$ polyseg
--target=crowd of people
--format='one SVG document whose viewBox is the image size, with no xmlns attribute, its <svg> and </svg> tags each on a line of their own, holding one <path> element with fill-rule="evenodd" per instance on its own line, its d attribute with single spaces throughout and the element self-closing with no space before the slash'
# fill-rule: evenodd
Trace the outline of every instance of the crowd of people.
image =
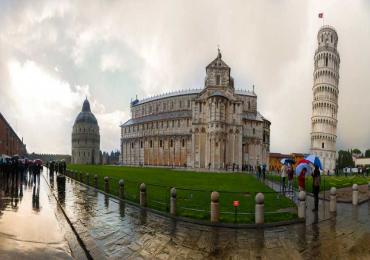
<svg viewBox="0 0 370 260">
<path fill-rule="evenodd" d="M 280 174 L 281 182 L 281 188 L 283 193 L 286 192 L 286 188 L 290 191 L 293 191 L 294 174 L 295 172 L 293 166 L 290 164 L 283 164 L 281 168 Z M 314 196 L 314 211 L 318 211 L 319 196 L 320 190 L 321 174 L 318 166 L 315 166 L 313 171 L 311 175 L 312 179 L 312 192 Z M 309 169 L 305 167 L 301 169 L 301 170 L 298 174 L 297 181 L 298 179 L 298 190 L 301 191 L 306 191 L 306 179 L 307 173 Z M 286 179 L 287 179 L 287 183 L 288 187 L 286 187 Z"/>
<path fill-rule="evenodd" d="M 18 174 L 24 174 L 28 172 L 33 178 L 35 182 L 40 176 L 41 171 L 42 167 L 42 161 L 40 160 L 30 160 L 26 158 L 22 158 L 18 156 L 14 156 L 12 157 L 2 157 L 0 163 L 0 171 L 5 177 L 18 176 Z"/>
</svg>

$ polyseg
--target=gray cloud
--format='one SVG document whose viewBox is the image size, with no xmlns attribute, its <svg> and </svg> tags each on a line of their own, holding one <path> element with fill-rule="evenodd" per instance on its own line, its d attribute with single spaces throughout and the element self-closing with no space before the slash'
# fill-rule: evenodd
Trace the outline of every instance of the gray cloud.
<svg viewBox="0 0 370 260">
<path fill-rule="evenodd" d="M 215 57 L 217 45 L 221 47 L 224 59 L 231 67 L 237 88 L 251 89 L 254 83 L 259 97 L 259 111 L 272 121 L 272 151 L 287 152 L 305 152 L 309 150 L 312 91 L 313 57 L 316 46 L 316 35 L 322 21 L 317 18 L 318 12 L 324 12 L 325 21 L 337 29 L 339 36 L 338 48 L 341 55 L 338 148 L 357 147 L 364 149 L 370 146 L 370 122 L 366 120 L 370 97 L 369 87 L 370 75 L 367 71 L 370 66 L 370 9 L 367 1 L 197 1 L 94 1 L 40 1 L 24 2 L 7 1 L 0 3 L 0 21 L 2 28 L 0 35 L 0 108 L 21 135 L 25 136 L 29 150 L 41 152 L 69 152 L 71 127 L 81 105 L 84 94 L 88 94 L 93 101 L 102 134 L 102 148 L 107 150 L 119 147 L 119 122 L 129 118 L 129 100 L 137 94 L 142 97 L 185 88 L 203 88 L 205 66 Z M 69 100 L 60 101 L 58 106 L 48 107 L 46 102 L 40 102 L 46 106 L 42 116 L 44 121 L 57 120 L 56 127 L 32 131 L 34 127 L 21 112 L 26 111 L 40 113 L 33 105 L 16 103 L 9 62 L 18 62 L 20 68 L 26 68 L 25 64 L 32 64 L 41 71 L 39 77 L 49 77 L 50 85 L 39 99 L 48 99 L 63 86 L 67 86 L 64 93 Z M 29 82 L 37 91 L 40 87 Z M 87 86 L 82 91 L 80 86 Z"/>
</svg>

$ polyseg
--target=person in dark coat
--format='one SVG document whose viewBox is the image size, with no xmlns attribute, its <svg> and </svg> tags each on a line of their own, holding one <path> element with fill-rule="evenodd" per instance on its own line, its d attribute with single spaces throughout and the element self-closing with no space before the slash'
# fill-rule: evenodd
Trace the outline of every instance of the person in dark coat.
<svg viewBox="0 0 370 260">
<path fill-rule="evenodd" d="M 313 179 L 313 187 L 314 201 L 314 207 L 313 211 L 318 211 L 319 196 L 320 188 L 320 171 L 318 167 L 316 166 L 315 165 L 315 169 L 312 175 Z"/>
</svg>

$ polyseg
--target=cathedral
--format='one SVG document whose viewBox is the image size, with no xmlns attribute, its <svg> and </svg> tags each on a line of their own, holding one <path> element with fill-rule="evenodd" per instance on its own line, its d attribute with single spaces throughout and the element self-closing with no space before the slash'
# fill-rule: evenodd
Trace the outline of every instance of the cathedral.
<svg viewBox="0 0 370 260">
<path fill-rule="evenodd" d="M 71 164 L 100 164 L 100 139 L 99 128 L 98 123 L 94 115 L 91 111 L 89 102 L 86 97 L 86 99 L 83 103 L 82 110 L 78 115 L 74 123 L 72 133 L 72 155 Z"/>
<path fill-rule="evenodd" d="M 194 168 L 208 168 L 212 170 L 241 169 L 264 164 L 268 167 L 269 160 L 270 134 L 270 122 L 257 111 L 257 96 L 254 91 L 236 90 L 234 86 L 234 80 L 231 76 L 231 69 L 223 60 L 219 49 L 218 55 L 206 68 L 206 76 L 203 88 L 174 92 L 131 102 L 131 119 L 121 125 L 121 158 L 123 165 L 179 166 L 184 166 Z"/>
</svg>

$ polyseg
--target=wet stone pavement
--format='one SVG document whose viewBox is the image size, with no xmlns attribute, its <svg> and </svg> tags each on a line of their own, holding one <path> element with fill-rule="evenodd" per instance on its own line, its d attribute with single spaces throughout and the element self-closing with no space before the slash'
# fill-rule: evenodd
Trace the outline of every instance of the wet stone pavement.
<svg viewBox="0 0 370 260">
<path fill-rule="evenodd" d="M 43 178 L 35 178 L 27 173 L 21 173 L 14 175 L 8 176 L 0 174 L 0 259 L 28 259 L 26 258 L 41 259 L 49 258 L 58 259 L 70 259 L 74 256 L 78 256 L 85 257 L 68 225 L 66 223 L 56 206 L 56 202 L 53 196 L 50 192 L 47 184 Z M 76 251 L 74 255 L 72 251 Z"/>
<path fill-rule="evenodd" d="M 366 203 L 356 207 L 349 204 L 338 204 L 337 216 L 331 216 L 328 211 L 328 203 L 321 201 L 319 215 L 308 210 L 308 216 L 306 224 L 302 224 L 262 229 L 235 229 L 210 227 L 176 221 L 143 210 L 100 193 L 69 178 L 57 179 L 44 171 L 40 187 L 40 204 L 45 215 L 59 223 L 61 233 L 48 237 L 49 250 L 53 250 L 55 256 L 62 258 L 73 257 L 79 259 L 84 257 L 79 250 L 65 224 L 60 224 L 64 221 L 49 191 L 51 190 L 60 203 L 69 219 L 93 258 L 98 259 L 249 259 L 370 259 L 370 204 Z M 17 230 L 8 230 L 4 217 L 10 214 L 1 206 L 0 227 L 0 259 L 8 253 L 14 252 L 14 242 L 7 242 L 8 250 L 2 245 L 7 238 L 2 233 L 15 234 Z M 19 208 L 26 202 L 26 193 L 32 190 L 23 191 L 23 200 L 17 204 Z M 30 200 L 28 210 L 24 209 L 27 216 L 33 214 Z M 4 196 L 2 194 L 1 205 L 4 205 Z M 47 226 L 58 227 L 54 222 Z M 42 231 L 34 229 L 35 234 Z M 308 198 L 309 208 L 312 201 Z M 25 235 L 19 230 L 19 236 Z M 50 186 L 45 183 L 46 179 Z"/>
<path fill-rule="evenodd" d="M 370 205 L 366 203 L 354 208 L 351 204 L 338 204 L 338 210 L 336 218 L 328 213 L 328 202 L 320 201 L 320 209 L 318 214 L 311 213 L 312 198 L 308 197 L 307 223 L 264 229 L 236 229 L 209 227 L 177 221 L 148 212 L 106 196 L 92 188 L 80 184 L 72 179 L 66 178 L 65 185 L 65 196 L 62 196 L 63 208 L 82 238 L 94 258 L 133 259 L 277 259 L 370 259 Z M 54 193 L 58 194 L 57 184 L 54 178 Z"/>
</svg>

